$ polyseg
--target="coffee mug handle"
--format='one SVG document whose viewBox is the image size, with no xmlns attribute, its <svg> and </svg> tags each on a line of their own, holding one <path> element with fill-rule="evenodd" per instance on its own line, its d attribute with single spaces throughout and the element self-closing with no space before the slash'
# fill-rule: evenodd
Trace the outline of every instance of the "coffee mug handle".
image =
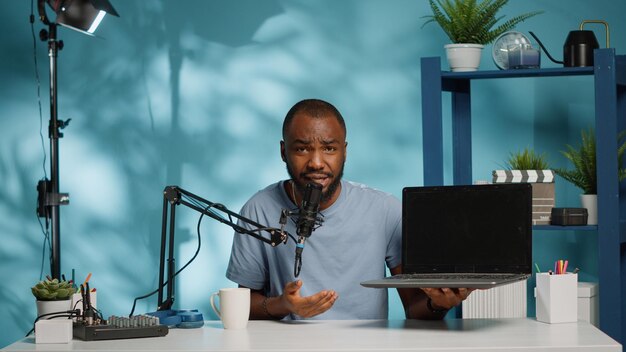
<svg viewBox="0 0 626 352">
<path fill-rule="evenodd" d="M 219 318 L 222 319 L 220 310 L 216 307 L 214 300 L 215 296 L 219 296 L 219 292 L 214 292 L 216 293 L 211 294 L 210 299 L 210 303 L 212 308 Z"/>
</svg>

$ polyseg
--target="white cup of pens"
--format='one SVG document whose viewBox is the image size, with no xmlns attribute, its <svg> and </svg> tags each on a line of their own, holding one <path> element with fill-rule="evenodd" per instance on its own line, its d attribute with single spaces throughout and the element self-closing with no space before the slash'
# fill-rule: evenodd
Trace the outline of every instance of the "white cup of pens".
<svg viewBox="0 0 626 352">
<path fill-rule="evenodd" d="M 536 316 L 538 321 L 549 323 L 563 323 L 576 322 L 578 317 L 577 306 L 577 279 L 578 268 L 571 272 L 567 272 L 568 260 L 557 260 L 555 263 L 554 272 L 552 269 L 547 272 L 537 272 L 536 279 Z"/>
</svg>

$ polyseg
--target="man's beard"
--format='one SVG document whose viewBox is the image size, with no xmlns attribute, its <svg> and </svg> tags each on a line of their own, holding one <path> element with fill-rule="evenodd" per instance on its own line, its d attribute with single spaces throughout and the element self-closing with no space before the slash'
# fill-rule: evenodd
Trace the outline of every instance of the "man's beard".
<svg viewBox="0 0 626 352">
<path fill-rule="evenodd" d="M 328 189 L 324 192 L 322 192 L 321 203 L 323 203 L 331 199 L 340 186 L 341 180 L 343 176 L 343 172 L 345 163 L 345 160 L 342 164 L 337 177 L 333 179 L 332 183 L 328 187 Z M 286 163 L 286 167 L 289 174 L 299 193 L 303 195 L 305 194 L 306 184 L 301 184 L 298 182 L 299 178 L 296 178 L 294 173 L 291 169 L 288 163 Z M 331 173 L 325 173 L 327 177 L 332 177 L 335 176 Z M 300 174 L 301 177 L 306 178 L 306 172 Z"/>
</svg>

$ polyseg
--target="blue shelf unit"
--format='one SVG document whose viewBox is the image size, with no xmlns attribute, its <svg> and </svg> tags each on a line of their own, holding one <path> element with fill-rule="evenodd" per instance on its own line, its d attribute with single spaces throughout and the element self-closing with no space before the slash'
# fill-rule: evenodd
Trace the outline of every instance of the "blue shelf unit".
<svg viewBox="0 0 626 352">
<path fill-rule="evenodd" d="M 596 49 L 593 67 L 461 72 L 442 71 L 440 57 L 421 58 L 422 122 L 423 135 L 424 185 L 444 185 L 443 125 L 442 120 L 442 99 L 444 91 L 451 95 L 452 169 L 453 184 L 472 184 L 471 85 L 472 80 L 510 78 L 529 78 L 542 79 L 546 77 L 579 76 L 583 75 L 592 76 L 595 89 L 596 139 L 598 194 L 598 225 L 578 227 L 546 226 L 536 226 L 533 230 L 581 230 L 598 232 L 598 264 L 600 329 L 621 343 L 626 343 L 626 295 L 626 228 L 619 219 L 626 219 L 626 186 L 617 183 L 617 136 L 626 126 L 626 56 L 615 54 L 615 48 Z"/>
</svg>

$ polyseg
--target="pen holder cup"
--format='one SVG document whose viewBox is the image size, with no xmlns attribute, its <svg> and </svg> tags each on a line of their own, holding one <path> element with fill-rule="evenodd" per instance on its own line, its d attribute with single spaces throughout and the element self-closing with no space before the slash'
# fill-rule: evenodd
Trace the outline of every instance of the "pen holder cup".
<svg viewBox="0 0 626 352">
<path fill-rule="evenodd" d="M 536 299 L 536 316 L 538 321 L 546 323 L 560 323 L 577 322 L 577 294 L 578 290 L 577 283 L 577 274 L 568 273 L 557 275 L 551 275 L 547 273 L 538 273 L 536 276 L 536 284 L 537 288 Z"/>
</svg>

